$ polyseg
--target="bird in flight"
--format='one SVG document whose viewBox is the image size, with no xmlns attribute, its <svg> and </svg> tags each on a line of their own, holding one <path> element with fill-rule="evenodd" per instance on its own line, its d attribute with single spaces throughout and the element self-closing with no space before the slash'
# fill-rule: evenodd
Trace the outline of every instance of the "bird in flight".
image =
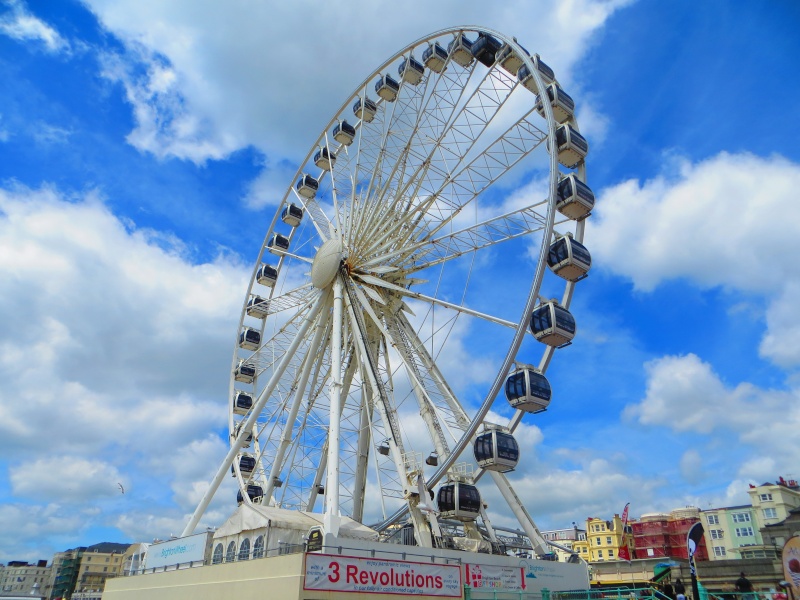
<svg viewBox="0 0 800 600">
<path fill-rule="evenodd" d="M 126 493 L 125 492 L 123 485 L 120 483 L 117 484 L 120 489 L 122 494 Z"/>
</svg>

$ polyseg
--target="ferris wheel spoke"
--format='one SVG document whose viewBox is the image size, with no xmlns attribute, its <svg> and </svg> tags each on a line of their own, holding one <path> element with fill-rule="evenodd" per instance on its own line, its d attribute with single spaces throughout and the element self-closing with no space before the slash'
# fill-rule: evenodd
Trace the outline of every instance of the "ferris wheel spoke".
<svg viewBox="0 0 800 600">
<path fill-rule="evenodd" d="M 293 387 L 292 402 L 285 419 L 285 424 L 281 433 L 278 447 L 272 458 L 272 467 L 267 480 L 267 486 L 264 492 L 264 501 L 269 503 L 274 489 L 275 483 L 283 468 L 283 463 L 286 450 L 294 438 L 294 432 L 296 421 L 306 390 L 306 386 L 313 366 L 322 363 L 318 356 L 322 342 L 331 327 L 327 319 L 318 318 L 313 338 L 303 360 L 301 371 L 297 382 Z"/>
<path fill-rule="evenodd" d="M 395 165 L 401 162 L 407 162 L 409 158 L 416 156 L 418 165 L 414 170 L 418 171 L 431 161 L 431 157 L 436 151 L 449 130 L 448 124 L 467 88 L 467 83 L 474 71 L 447 71 L 433 78 L 434 84 L 429 94 L 426 88 L 427 102 L 422 106 L 427 106 L 433 99 L 436 109 L 430 112 L 420 108 L 415 111 L 413 127 L 407 129 L 410 133 L 405 139 L 396 131 L 389 128 L 389 121 L 384 124 L 379 156 L 380 162 L 375 160 L 375 168 L 390 161 Z M 383 209 L 382 203 L 372 203 L 369 218 L 360 221 L 375 222 Z M 391 141 L 395 143 L 393 149 L 399 150 L 399 154 L 392 154 L 386 144 Z M 412 154 L 411 145 L 412 140 L 417 142 L 416 150 Z M 387 188 L 391 180 L 391 176 L 386 176 Z M 402 186 L 399 181 L 396 187 L 400 190 Z M 368 189 L 372 187 L 374 176 Z M 402 109 L 399 114 L 404 116 Z M 426 83 L 431 81 L 430 76 Z M 438 86 L 443 83 L 442 89 Z M 371 196 L 367 191 L 366 196 Z"/>
<path fill-rule="evenodd" d="M 423 201 L 412 207 L 391 226 L 392 237 L 385 235 L 369 248 L 369 254 L 383 254 L 389 249 L 396 250 L 414 242 L 415 237 L 420 241 L 431 240 L 436 233 L 451 223 L 462 213 L 464 208 L 475 200 L 481 193 L 533 150 L 546 138 L 546 134 L 527 121 L 525 116 L 497 140 L 483 153 L 476 157 L 453 178 L 448 178 Z"/>
<path fill-rule="evenodd" d="M 401 274 L 412 274 L 443 263 L 466 254 L 541 230 L 546 227 L 546 217 L 542 214 L 546 209 L 546 200 L 531 206 L 509 212 L 456 232 L 432 239 L 403 246 L 396 250 L 377 255 L 361 264 L 361 268 L 366 271 L 388 264 L 399 265 L 397 269 Z"/>
<path fill-rule="evenodd" d="M 471 420 L 444 377 L 436 363 L 427 350 L 425 343 L 420 339 L 418 334 L 402 312 L 397 314 L 397 321 L 398 327 L 406 339 L 423 379 L 427 381 L 427 388 L 431 390 L 437 390 L 439 394 L 432 394 L 431 397 L 437 409 L 446 415 L 446 421 L 450 426 L 462 431 L 466 430 L 471 423 Z"/>
</svg>

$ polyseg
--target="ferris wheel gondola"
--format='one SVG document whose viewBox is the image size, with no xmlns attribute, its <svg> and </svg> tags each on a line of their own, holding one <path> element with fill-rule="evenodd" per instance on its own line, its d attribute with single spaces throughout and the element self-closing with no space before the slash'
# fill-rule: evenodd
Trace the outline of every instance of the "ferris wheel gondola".
<svg viewBox="0 0 800 600">
<path fill-rule="evenodd" d="M 336 533 L 338 514 L 387 532 L 401 510 L 409 514 L 417 545 L 445 545 L 436 519 L 456 519 L 472 537 L 492 533 L 476 482 L 485 468 L 506 499 L 516 497 L 503 473 L 515 468 L 521 456 L 512 432 L 522 414 L 544 411 L 550 401 L 550 385 L 544 375 L 555 347 L 570 341 L 576 332 L 569 308 L 575 281 L 588 273 L 588 251 L 581 253 L 586 208 L 584 159 L 589 149 L 574 117 L 574 101 L 559 88 L 553 70 L 510 37 L 482 27 L 444 29 L 414 42 L 378 66 L 345 100 L 313 141 L 267 230 L 244 300 L 231 367 L 230 456 L 223 473 L 234 463 L 242 500 L 307 511 L 325 510 L 327 532 Z M 502 348 L 506 356 L 495 363 L 494 378 L 477 409 L 462 402 L 466 384 L 444 359 L 454 343 L 465 343 L 477 351 Z M 541 182 L 548 192 L 525 207 L 511 207 L 489 189 L 511 171 Z M 509 287 L 508 267 L 517 274 L 531 270 L 507 257 L 529 256 L 532 240 L 540 246 L 529 289 Z M 510 370 L 527 334 L 545 343 L 539 366 Z M 507 425 L 480 432 L 497 395 L 504 390 L 514 412 Z M 455 463 L 471 443 L 479 470 L 472 479 Z M 532 540 L 537 530 L 526 511 L 511 507 Z M 563 288 L 562 298 L 535 306 L 541 291 Z M 188 525 L 191 530 L 213 494 L 214 484 Z M 504 289 L 502 304 L 485 290 L 496 283 Z M 436 510 L 423 504 L 439 483 Z M 500 247 L 510 249 L 500 265 L 496 258 Z M 426 440 L 421 452 L 413 447 L 421 436 Z M 267 265 L 270 253 L 280 258 Z"/>
</svg>

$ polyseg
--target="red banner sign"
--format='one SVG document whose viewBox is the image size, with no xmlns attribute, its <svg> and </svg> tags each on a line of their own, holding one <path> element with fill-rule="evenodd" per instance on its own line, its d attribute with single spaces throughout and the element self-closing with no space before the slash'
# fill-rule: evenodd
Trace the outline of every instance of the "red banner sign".
<svg viewBox="0 0 800 600">
<path fill-rule="evenodd" d="M 359 593 L 400 594 L 410 594 L 449 597 L 461 597 L 462 591 L 460 566 L 451 565 L 397 561 L 311 553 L 305 555 L 305 567 L 304 590 L 311 590 Z"/>
</svg>

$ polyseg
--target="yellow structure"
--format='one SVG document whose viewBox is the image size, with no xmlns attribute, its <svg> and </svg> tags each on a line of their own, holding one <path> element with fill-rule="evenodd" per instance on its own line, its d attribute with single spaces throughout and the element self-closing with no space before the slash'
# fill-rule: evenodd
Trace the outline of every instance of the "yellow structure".
<svg viewBox="0 0 800 600">
<path fill-rule="evenodd" d="M 83 554 L 80 560 L 78 571 L 78 577 L 74 592 L 103 591 L 106 580 L 121 575 L 122 559 L 123 553 L 117 552 L 106 552 L 90 551 Z"/>
<path fill-rule="evenodd" d="M 586 524 L 586 535 L 588 546 L 586 553 L 582 551 L 578 554 L 589 562 L 598 562 L 612 560 L 618 560 L 619 550 L 622 546 L 628 546 L 629 556 L 633 556 L 634 541 L 629 526 L 627 531 L 623 532 L 622 520 L 616 513 L 611 521 L 598 518 L 588 518 Z M 573 544 L 573 548 L 578 549 L 579 544 Z"/>
</svg>

